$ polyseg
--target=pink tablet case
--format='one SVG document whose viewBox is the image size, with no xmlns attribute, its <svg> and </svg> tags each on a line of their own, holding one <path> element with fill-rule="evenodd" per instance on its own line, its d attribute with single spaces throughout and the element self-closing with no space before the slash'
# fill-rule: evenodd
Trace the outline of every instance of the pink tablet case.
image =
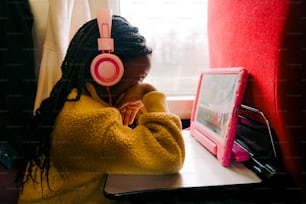
<svg viewBox="0 0 306 204">
<path fill-rule="evenodd" d="M 217 158 L 223 166 L 229 166 L 231 159 L 238 161 L 245 161 L 249 159 L 249 153 L 240 146 L 234 142 L 238 120 L 238 116 L 239 108 L 242 102 L 248 75 L 247 71 L 241 67 L 236 67 L 234 68 L 227 68 L 209 69 L 201 73 L 199 81 L 195 100 L 193 106 L 190 128 L 192 137 L 193 136 L 204 146 L 211 152 L 216 155 Z M 213 100 L 216 98 L 223 98 L 220 96 L 216 97 L 217 93 L 218 95 L 226 94 L 226 104 L 224 101 L 219 103 Z M 212 107 L 217 107 L 220 109 L 215 109 Z M 224 106 L 227 107 L 224 112 Z M 228 86 L 232 86 L 229 89 Z"/>
</svg>

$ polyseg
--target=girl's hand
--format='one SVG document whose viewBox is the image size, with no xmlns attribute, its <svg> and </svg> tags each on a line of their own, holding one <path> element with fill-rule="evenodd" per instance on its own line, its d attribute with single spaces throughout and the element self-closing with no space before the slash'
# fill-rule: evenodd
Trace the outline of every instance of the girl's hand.
<svg viewBox="0 0 306 204">
<path fill-rule="evenodd" d="M 138 112 L 143 106 L 142 102 L 139 100 L 134 102 L 126 103 L 125 106 L 120 107 L 119 110 L 121 114 L 123 120 L 123 124 L 127 126 L 132 124 Z"/>
<path fill-rule="evenodd" d="M 146 93 L 157 90 L 151 85 L 149 84 L 140 84 L 130 88 L 119 96 L 115 103 L 115 105 L 119 110 L 122 116 L 123 120 L 123 124 L 126 125 L 132 124 L 135 118 L 137 113 L 142 106 L 143 108 L 142 99 L 143 97 Z"/>
</svg>

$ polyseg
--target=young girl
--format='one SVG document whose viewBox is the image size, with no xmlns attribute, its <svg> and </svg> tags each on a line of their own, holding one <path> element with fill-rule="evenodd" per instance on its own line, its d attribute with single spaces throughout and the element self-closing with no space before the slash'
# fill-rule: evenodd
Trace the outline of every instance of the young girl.
<svg viewBox="0 0 306 204">
<path fill-rule="evenodd" d="M 153 174 L 166 174 L 177 173 L 183 165 L 185 154 L 184 144 L 181 132 L 181 121 L 177 116 L 168 112 L 165 95 L 149 84 L 142 83 L 149 72 L 150 66 L 151 49 L 146 46 L 144 37 L 139 34 L 137 28 L 132 26 L 123 18 L 119 16 L 112 16 L 112 23 L 111 36 L 114 40 L 114 54 L 120 58 L 124 66 L 124 73 L 122 78 L 116 85 L 109 87 L 102 86 L 94 80 L 90 73 L 90 65 L 93 59 L 99 54 L 97 42 L 99 35 L 98 23 L 96 19 L 89 21 L 78 30 L 71 42 L 62 65 L 62 77 L 55 85 L 49 97 L 43 101 L 34 116 L 25 140 L 24 158 L 23 163 L 19 167 L 19 175 L 17 179 L 22 187 L 18 203 L 108 203 L 112 201 L 105 198 L 102 190 L 106 173 Z"/>
</svg>

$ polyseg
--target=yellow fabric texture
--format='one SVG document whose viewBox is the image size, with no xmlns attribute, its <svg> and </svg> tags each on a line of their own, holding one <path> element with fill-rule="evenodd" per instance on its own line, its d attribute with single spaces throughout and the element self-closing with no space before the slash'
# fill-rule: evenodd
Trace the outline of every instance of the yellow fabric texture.
<svg viewBox="0 0 306 204">
<path fill-rule="evenodd" d="M 153 174 L 166 174 L 177 173 L 181 168 L 183 164 L 185 156 L 185 152 L 184 143 L 181 132 L 181 121 L 176 115 L 169 113 L 164 94 L 156 91 L 146 94 L 143 99 L 145 111 L 138 117 L 138 126 L 133 129 L 123 125 L 121 116 L 118 110 L 99 99 L 92 86 L 88 84 L 88 88 L 92 96 L 82 95 L 79 101 L 67 101 L 56 120 L 52 135 L 51 160 L 51 167 L 49 175 L 49 187 L 44 177 L 40 181 L 40 170 L 35 171 L 34 175 L 36 182 L 30 180 L 25 184 L 23 192 L 19 195 L 19 203 L 80 203 L 84 204 L 89 203 L 112 203 L 112 201 L 107 199 L 103 196 L 103 186 L 106 173 Z M 73 90 L 68 97 L 72 98 L 76 97 L 77 91 Z"/>
</svg>

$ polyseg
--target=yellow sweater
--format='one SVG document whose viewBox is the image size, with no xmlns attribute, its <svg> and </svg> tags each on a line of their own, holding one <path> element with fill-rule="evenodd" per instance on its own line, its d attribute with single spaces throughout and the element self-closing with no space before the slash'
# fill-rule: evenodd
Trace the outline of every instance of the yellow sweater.
<svg viewBox="0 0 306 204">
<path fill-rule="evenodd" d="M 49 181 L 50 191 L 44 177 L 41 185 L 40 179 L 40 171 L 34 172 L 35 177 L 37 182 L 29 181 L 25 184 L 23 192 L 19 195 L 19 203 L 44 203 L 61 204 L 79 203 L 83 204 L 90 203 L 112 203 L 112 201 L 105 198 L 103 194 L 103 186 L 106 173 L 152 174 L 162 174 L 177 173 L 183 165 L 185 155 L 184 142 L 181 133 L 181 123 L 179 118 L 175 115 L 168 112 L 164 94 L 157 92 L 151 92 L 145 95 L 143 99 L 143 103 L 146 111 L 138 117 L 138 126 L 133 129 L 123 125 L 121 116 L 119 112 L 116 108 L 110 107 L 98 97 L 91 85 L 88 86 L 92 96 L 82 95 L 79 101 L 75 102 L 66 102 L 62 110 L 56 120 L 52 135 L 51 162 L 51 167 L 49 175 Z M 73 90 L 69 97 L 76 97 L 76 90 Z"/>
</svg>

